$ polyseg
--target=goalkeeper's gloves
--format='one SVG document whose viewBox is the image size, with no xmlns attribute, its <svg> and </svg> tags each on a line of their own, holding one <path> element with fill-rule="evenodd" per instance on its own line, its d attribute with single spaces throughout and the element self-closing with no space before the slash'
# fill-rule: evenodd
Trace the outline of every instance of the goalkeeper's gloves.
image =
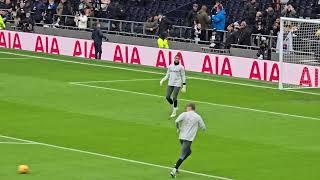
<svg viewBox="0 0 320 180">
<path fill-rule="evenodd" d="M 166 80 L 162 79 L 160 82 L 160 86 L 162 86 L 164 81 Z"/>
<path fill-rule="evenodd" d="M 186 93 L 186 85 L 184 84 L 181 91 L 184 93 Z"/>
</svg>

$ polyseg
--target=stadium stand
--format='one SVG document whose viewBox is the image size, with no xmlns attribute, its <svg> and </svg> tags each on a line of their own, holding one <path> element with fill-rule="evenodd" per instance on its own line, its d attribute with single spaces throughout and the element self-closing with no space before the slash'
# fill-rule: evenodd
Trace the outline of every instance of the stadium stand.
<svg viewBox="0 0 320 180">
<path fill-rule="evenodd" d="M 168 31 L 169 40 L 200 43 L 206 45 L 201 50 L 211 52 L 211 48 L 218 49 L 229 49 L 233 47 L 260 50 L 263 45 L 266 48 L 276 48 L 277 33 L 279 32 L 279 17 L 317 18 L 320 13 L 320 0 L 292 0 L 288 1 L 280 0 L 0 0 L 0 12 L 5 22 L 11 22 L 11 27 L 17 30 L 32 32 L 35 26 L 40 26 L 73 29 L 90 31 L 98 20 L 101 23 L 103 28 L 110 33 L 115 33 L 128 36 L 134 36 L 153 37 L 155 40 L 160 34 L 159 30 L 163 24 L 160 19 L 165 20 Z M 226 19 L 218 23 L 220 28 L 216 28 L 218 12 Z M 201 21 L 200 15 L 211 22 L 205 22 Z M 195 3 L 197 8 L 193 9 Z M 204 6 L 208 8 L 201 10 Z M 221 51 L 222 54 L 227 51 Z"/>
</svg>

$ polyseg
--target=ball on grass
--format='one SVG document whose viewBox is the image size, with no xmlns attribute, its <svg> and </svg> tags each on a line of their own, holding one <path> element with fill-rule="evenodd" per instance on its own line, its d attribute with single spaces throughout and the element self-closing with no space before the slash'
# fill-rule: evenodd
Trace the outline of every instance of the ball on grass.
<svg viewBox="0 0 320 180">
<path fill-rule="evenodd" d="M 26 165 L 19 165 L 18 170 L 19 173 L 22 174 L 27 174 L 29 171 L 29 167 Z"/>
</svg>

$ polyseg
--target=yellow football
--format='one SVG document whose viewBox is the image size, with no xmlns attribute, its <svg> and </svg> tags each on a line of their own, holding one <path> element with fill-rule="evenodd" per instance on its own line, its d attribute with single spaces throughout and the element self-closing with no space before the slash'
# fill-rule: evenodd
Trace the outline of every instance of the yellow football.
<svg viewBox="0 0 320 180">
<path fill-rule="evenodd" d="M 29 171 L 29 167 L 26 165 L 20 165 L 18 168 L 18 172 L 21 174 L 27 174 Z"/>
</svg>

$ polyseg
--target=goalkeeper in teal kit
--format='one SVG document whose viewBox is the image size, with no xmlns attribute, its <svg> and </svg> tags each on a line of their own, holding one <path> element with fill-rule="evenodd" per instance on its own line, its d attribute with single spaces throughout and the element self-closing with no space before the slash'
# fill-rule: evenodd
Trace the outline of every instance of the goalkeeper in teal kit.
<svg viewBox="0 0 320 180">
<path fill-rule="evenodd" d="M 163 83 L 163 82 L 167 80 L 168 80 L 168 85 L 166 93 L 166 98 L 170 105 L 173 105 L 173 111 L 171 115 L 171 117 L 175 117 L 178 109 L 178 95 L 181 89 L 182 92 L 186 92 L 186 80 L 185 71 L 184 67 L 180 64 L 180 58 L 179 56 L 175 56 L 174 64 L 171 64 L 168 68 L 166 75 L 160 82 L 161 87 Z"/>
</svg>

